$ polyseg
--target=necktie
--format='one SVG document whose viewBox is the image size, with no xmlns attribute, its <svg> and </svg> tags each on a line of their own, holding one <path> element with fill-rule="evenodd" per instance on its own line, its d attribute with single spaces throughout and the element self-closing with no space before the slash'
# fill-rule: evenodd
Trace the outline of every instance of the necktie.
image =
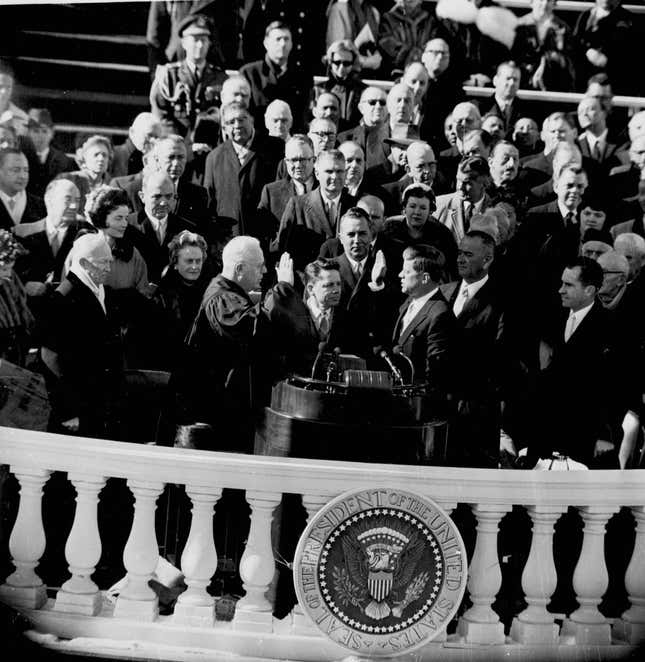
<svg viewBox="0 0 645 662">
<path fill-rule="evenodd" d="M 328 205 L 328 218 L 332 228 L 335 228 L 336 216 L 336 204 L 334 201 L 330 201 Z"/>
<path fill-rule="evenodd" d="M 602 160 L 602 154 L 599 141 L 596 141 L 596 142 L 593 149 L 592 154 L 593 159 L 598 162 Z"/>
<path fill-rule="evenodd" d="M 575 213 L 573 212 L 568 212 L 565 218 L 565 227 L 567 228 L 571 228 L 575 223 Z"/>
<path fill-rule="evenodd" d="M 468 299 L 469 295 L 467 287 L 465 287 L 460 294 L 455 302 L 453 310 L 455 316 L 459 316 L 463 310 L 464 307 Z"/>
<path fill-rule="evenodd" d="M 58 232 L 56 232 L 53 236 L 50 244 L 53 255 L 56 256 L 60 248 L 60 236 Z"/>
<path fill-rule="evenodd" d="M 8 201 L 9 211 L 12 213 L 14 211 L 15 207 L 16 204 L 15 199 L 11 198 Z"/>
<path fill-rule="evenodd" d="M 361 262 L 357 263 L 355 273 L 357 281 L 361 278 L 363 271 L 363 266 Z"/>
<path fill-rule="evenodd" d="M 565 342 L 568 342 L 573 332 L 574 332 L 576 319 L 574 313 L 570 313 L 565 329 L 564 338 Z"/>
<path fill-rule="evenodd" d="M 464 231 L 468 233 L 470 226 L 470 221 L 472 216 L 473 210 L 473 205 L 469 202 L 464 202 Z"/>
<path fill-rule="evenodd" d="M 329 333 L 330 325 L 329 314 L 328 310 L 322 313 L 322 314 L 319 320 L 319 334 L 322 339 L 326 339 Z"/>
</svg>

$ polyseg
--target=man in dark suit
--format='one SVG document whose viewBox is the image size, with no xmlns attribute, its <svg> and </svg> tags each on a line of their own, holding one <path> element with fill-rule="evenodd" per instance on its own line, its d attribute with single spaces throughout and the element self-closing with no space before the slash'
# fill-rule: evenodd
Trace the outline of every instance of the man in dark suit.
<svg viewBox="0 0 645 662">
<path fill-rule="evenodd" d="M 602 172 L 605 178 L 611 169 L 620 164 L 615 154 L 619 146 L 610 140 L 607 124 L 607 114 L 599 100 L 591 97 L 584 97 L 578 104 L 577 112 L 581 133 L 577 138 L 577 142 L 583 156 L 595 163 L 602 168 Z"/>
<path fill-rule="evenodd" d="M 611 378 L 612 353 L 615 341 L 610 314 L 595 297 L 603 284 L 603 268 L 593 260 L 582 257 L 574 260 L 563 269 L 559 291 L 563 311 L 555 320 L 550 333 L 543 338 L 541 353 L 542 370 L 540 379 L 535 420 L 529 422 L 533 427 L 529 453 L 533 457 L 549 458 L 555 450 L 591 467 L 617 468 L 613 388 L 617 377 Z"/>
<path fill-rule="evenodd" d="M 117 392 L 116 385 L 119 374 L 120 359 L 117 329 L 111 318 L 109 300 L 103 285 L 111 269 L 112 253 L 103 235 L 99 233 L 91 233 L 79 238 L 75 246 L 74 256 L 68 277 L 57 289 L 50 300 L 46 322 L 43 326 L 42 359 L 47 369 L 46 376 L 52 406 L 51 431 L 78 434 L 86 437 L 109 438 L 108 423 L 111 403 Z"/>
<path fill-rule="evenodd" d="M 640 136 L 635 137 L 630 146 L 629 151 L 630 164 L 626 165 L 622 165 L 612 168 L 609 174 L 608 187 L 617 204 L 622 201 L 632 198 L 638 195 L 639 184 L 642 178 L 642 172 L 645 171 L 645 134 Z"/>
<path fill-rule="evenodd" d="M 29 180 L 30 171 L 28 161 L 24 153 L 17 149 L 13 148 L 0 151 L 0 228 L 10 230 L 20 223 L 31 223 L 43 218 L 46 212 L 44 204 L 41 198 L 26 192 L 26 187 Z"/>
<path fill-rule="evenodd" d="M 534 313 L 540 313 L 552 317 L 559 309 L 559 302 L 556 297 L 557 289 L 564 266 L 576 258 L 579 252 L 580 242 L 580 231 L 579 208 L 588 183 L 586 172 L 574 165 L 563 167 L 553 187 L 558 200 L 534 208 L 529 211 L 523 224 L 518 232 L 518 241 L 523 252 L 526 272 L 527 286 L 534 288 Z"/>
<path fill-rule="evenodd" d="M 499 64 L 493 80 L 493 85 L 495 89 L 493 105 L 485 111 L 484 115 L 493 114 L 501 118 L 504 123 L 505 136 L 510 139 L 516 121 L 527 114 L 517 98 L 521 75 L 520 67 L 513 61 L 507 61 Z"/>
<path fill-rule="evenodd" d="M 178 135 L 172 134 L 157 141 L 146 156 L 146 163 L 151 169 L 166 172 L 174 184 L 174 199 L 171 205 L 170 211 L 197 227 L 199 232 L 207 232 L 209 215 L 208 210 L 208 194 L 204 187 L 191 183 L 185 175 L 187 156 L 185 141 Z M 113 179 L 109 185 L 124 189 L 128 194 L 129 200 L 133 211 L 138 214 L 143 210 L 143 203 L 140 196 L 143 178 L 143 172 Z"/>
<path fill-rule="evenodd" d="M 457 318 L 454 366 L 456 377 L 454 381 L 454 393 L 456 400 L 456 412 L 450 427 L 452 464 L 465 466 L 497 467 L 499 456 L 499 440 L 501 413 L 500 378 L 502 374 L 503 356 L 501 345 L 503 326 L 501 297 L 493 281 L 489 279 L 489 270 L 493 262 L 495 246 L 493 239 L 483 231 L 466 232 L 460 242 L 457 263 L 460 280 L 442 286 L 441 290 Z"/>
<path fill-rule="evenodd" d="M 317 157 L 314 171 L 320 186 L 307 194 L 292 198 L 288 202 L 281 220 L 277 241 L 279 254 L 287 252 L 293 257 L 296 270 L 302 271 L 304 266 L 315 259 L 323 242 L 337 235 L 338 219 L 356 202 L 344 188 L 345 178 L 345 160 L 343 154 L 337 150 L 322 151 Z"/>
<path fill-rule="evenodd" d="M 574 143 L 576 136 L 576 131 L 571 119 L 563 112 L 554 112 L 545 119 L 542 127 L 541 138 L 544 144 L 543 152 L 524 162 L 523 167 L 527 175 L 529 185 L 533 187 L 543 183 L 552 177 L 553 173 L 552 161 L 555 147 L 558 142 L 565 142 Z"/>
<path fill-rule="evenodd" d="M 293 45 L 291 30 L 287 24 L 281 21 L 272 21 L 266 28 L 263 42 L 266 53 L 265 59 L 248 63 L 240 68 L 240 72 L 248 81 L 251 87 L 251 101 L 250 108 L 257 128 L 264 127 L 263 118 L 268 104 L 278 98 L 289 104 L 293 117 L 295 130 L 303 130 L 305 111 L 308 100 L 308 91 L 312 86 L 312 80 L 303 75 L 302 71 L 295 69 L 290 58 Z"/>
<path fill-rule="evenodd" d="M 204 184 L 210 197 L 211 208 L 218 218 L 223 218 L 233 225 L 233 234 L 247 234 L 252 231 L 262 190 L 266 184 L 275 180 L 278 165 L 284 154 L 285 142 L 278 138 L 260 135 L 254 128 L 253 120 L 248 110 L 234 102 L 223 107 L 221 115 L 224 129 L 227 139 L 210 153 L 205 161 Z"/>
<path fill-rule="evenodd" d="M 438 286 L 445 270 L 445 262 L 442 256 L 435 248 L 420 245 L 406 248 L 403 253 L 403 267 L 400 273 L 402 291 L 409 299 L 401 306 L 398 319 L 395 325 L 392 340 L 412 362 L 415 372 L 415 382 L 426 383 L 428 396 L 439 409 L 445 407 L 447 396 L 450 391 L 450 375 L 456 324 L 454 315 Z"/>
<path fill-rule="evenodd" d="M 255 225 L 251 232 L 252 235 L 258 237 L 265 246 L 275 239 L 279 228 L 281 219 L 288 202 L 292 197 L 305 194 L 313 190 L 317 184 L 313 175 L 314 167 L 314 155 L 313 146 L 310 139 L 303 134 L 295 134 L 288 139 L 285 144 L 285 156 L 284 160 L 288 173 L 288 177 L 266 184 L 262 189 Z"/>
<path fill-rule="evenodd" d="M 359 125 L 346 131 L 341 132 L 338 136 L 339 143 L 350 141 L 359 145 L 364 151 L 367 171 L 382 164 L 388 159 L 390 152 L 389 145 L 383 142 L 385 138 L 390 137 L 390 126 L 387 120 L 388 115 L 386 107 L 387 103 L 387 96 L 384 90 L 374 87 L 367 87 L 362 93 L 358 108 L 362 115 Z"/>
<path fill-rule="evenodd" d="M 28 111 L 29 118 L 28 125 L 28 136 L 31 140 L 34 147 L 36 158 L 30 161 L 29 182 L 27 186 L 29 192 L 41 198 L 48 183 L 61 173 L 77 170 L 77 164 L 60 149 L 51 144 L 54 136 L 54 124 L 50 113 L 47 109 L 33 108 Z"/>
<path fill-rule="evenodd" d="M 206 58 L 212 40 L 213 22 L 206 16 L 199 14 L 189 14 L 178 26 L 177 31 L 186 59 L 158 66 L 150 91 L 150 102 L 153 113 L 162 121 L 171 125 L 173 131 L 183 136 L 189 134 L 195 128 L 199 114 L 212 112 L 220 106 L 220 94 L 222 85 L 227 76 L 223 70 L 207 62 Z"/>
<path fill-rule="evenodd" d="M 150 112 L 142 112 L 137 115 L 128 130 L 128 136 L 124 143 L 115 147 L 113 157 L 110 166 L 110 172 L 113 178 L 122 177 L 139 173 L 143 168 L 143 155 L 148 153 L 156 140 L 160 137 L 162 128 L 158 118 Z"/>
<path fill-rule="evenodd" d="M 71 181 L 64 179 L 51 181 L 45 192 L 46 217 L 36 222 L 19 224 L 15 229 L 15 234 L 29 253 L 19 258 L 16 269 L 24 283 L 32 307 L 36 312 L 39 306 L 38 301 L 43 301 L 45 296 L 58 286 L 62 278 L 63 266 L 72 246 L 77 233 L 82 227 L 91 228 L 90 224 L 77 221 L 77 213 L 80 196 L 78 189 Z"/>
<path fill-rule="evenodd" d="M 174 197 L 174 189 L 172 181 L 164 171 L 147 173 L 144 177 L 142 187 L 139 193 L 144 209 L 138 213 L 133 213 L 128 216 L 128 227 L 124 236 L 130 240 L 139 251 L 146 263 L 150 283 L 159 284 L 164 269 L 169 263 L 168 245 L 175 236 L 184 230 L 197 232 L 196 225 L 176 215 L 170 211 Z"/>
</svg>

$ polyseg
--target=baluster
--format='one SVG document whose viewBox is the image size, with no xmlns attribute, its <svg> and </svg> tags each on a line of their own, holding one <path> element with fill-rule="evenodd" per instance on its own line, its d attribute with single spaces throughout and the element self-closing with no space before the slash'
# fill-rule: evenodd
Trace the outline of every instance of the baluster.
<svg viewBox="0 0 645 662">
<path fill-rule="evenodd" d="M 35 468 L 15 467 L 13 471 L 20 484 L 20 497 L 17 518 L 9 540 L 9 548 L 15 570 L 0 588 L 0 599 L 15 607 L 37 609 L 43 606 L 47 600 L 46 588 L 35 570 L 44 551 L 46 543 L 42 517 L 42 489 L 51 474 L 48 470 Z"/>
<path fill-rule="evenodd" d="M 188 588 L 178 598 L 174 611 L 173 623 L 197 626 L 213 626 L 215 619 L 214 599 L 206 590 L 217 568 L 217 555 L 213 534 L 213 513 L 215 505 L 221 495 L 221 489 L 212 487 L 186 485 L 186 492 L 191 499 L 193 505 L 190 532 L 181 559 L 181 567 Z"/>
<path fill-rule="evenodd" d="M 566 508 L 562 506 L 545 507 L 541 506 L 528 506 L 527 510 L 533 523 L 532 537 L 530 551 L 521 579 L 526 601 L 528 605 L 513 621 L 510 633 L 512 639 L 523 644 L 533 645 L 538 644 L 557 644 L 559 640 L 559 628 L 554 622 L 554 616 L 546 608 L 557 585 L 557 575 L 554 561 L 553 546 L 554 525 Z"/>
<path fill-rule="evenodd" d="M 597 608 L 608 586 L 608 575 L 604 553 L 604 536 L 608 520 L 616 512 L 618 508 L 580 507 L 579 511 L 584 523 L 582 549 L 573 576 L 573 586 L 579 606 L 563 623 L 562 636 L 573 636 L 576 644 L 599 645 L 609 645 L 611 641 L 610 624 Z"/>
<path fill-rule="evenodd" d="M 625 584 L 631 605 L 622 615 L 621 620 L 616 623 L 615 632 L 618 636 L 632 644 L 641 644 L 645 642 L 645 506 L 639 506 L 631 509 L 636 522 L 636 533 L 632 555 L 625 576 Z"/>
<path fill-rule="evenodd" d="M 164 486 L 162 482 L 152 481 L 128 480 L 128 486 L 135 498 L 132 528 L 124 550 L 123 561 L 127 571 L 126 582 L 117 599 L 113 616 L 120 618 L 153 621 L 158 617 L 158 596 L 148 584 L 158 563 L 159 554 L 155 530 L 155 511 L 156 501 Z"/>
<path fill-rule="evenodd" d="M 101 608 L 101 597 L 97 585 L 90 579 L 101 556 L 101 542 L 98 528 L 97 511 L 98 495 L 105 484 L 105 477 L 81 474 L 69 474 L 69 478 L 77 492 L 74 522 L 65 547 L 65 553 L 71 575 L 70 579 L 65 582 L 57 594 L 54 608 L 61 611 L 92 615 L 98 614 Z"/>
<path fill-rule="evenodd" d="M 313 636 L 320 636 L 320 631 L 316 628 L 307 614 L 303 610 L 299 602 L 294 605 L 291 613 L 292 623 L 292 630 L 294 634 Z M 302 502 L 307 512 L 307 524 L 309 524 L 314 516 L 332 498 L 328 495 L 312 494 L 302 494 Z"/>
<path fill-rule="evenodd" d="M 476 504 L 471 507 L 477 519 L 477 538 L 474 553 L 469 569 L 468 588 L 473 605 L 467 610 L 459 620 L 457 631 L 468 643 L 489 644 L 501 644 L 505 641 L 503 624 L 491 606 L 501 586 L 502 577 L 497 550 L 497 535 L 501 518 L 512 509 L 510 505 L 494 504 Z"/>
<path fill-rule="evenodd" d="M 271 524 L 273 513 L 282 498 L 280 493 L 257 491 L 246 491 L 246 499 L 251 508 L 251 521 L 249 534 L 245 549 L 241 559 L 239 569 L 246 595 L 237 602 L 232 628 L 268 632 L 272 632 L 272 607 L 265 595 L 273 578 L 275 567 L 271 541 Z"/>
</svg>

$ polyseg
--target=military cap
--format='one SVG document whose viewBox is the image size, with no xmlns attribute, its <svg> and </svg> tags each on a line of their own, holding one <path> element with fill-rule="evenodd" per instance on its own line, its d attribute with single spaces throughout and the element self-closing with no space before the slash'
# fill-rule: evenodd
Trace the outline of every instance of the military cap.
<svg viewBox="0 0 645 662">
<path fill-rule="evenodd" d="M 179 24 L 177 32 L 179 37 L 183 37 L 185 32 L 190 28 L 192 28 L 188 34 L 201 34 L 206 33 L 212 37 L 213 29 L 213 22 L 208 16 L 201 14 L 192 14 L 185 17 Z"/>
</svg>

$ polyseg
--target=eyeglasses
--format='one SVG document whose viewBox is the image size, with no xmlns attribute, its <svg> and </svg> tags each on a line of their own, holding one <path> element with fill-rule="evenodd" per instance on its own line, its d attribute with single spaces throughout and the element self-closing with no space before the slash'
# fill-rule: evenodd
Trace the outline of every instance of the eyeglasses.
<svg viewBox="0 0 645 662">
<path fill-rule="evenodd" d="M 299 164 L 306 163 L 312 160 L 313 157 L 295 157 L 291 158 L 285 158 L 286 163 L 293 164 Z"/>
<path fill-rule="evenodd" d="M 331 63 L 334 66 L 340 66 L 349 67 L 353 65 L 353 61 L 349 60 L 332 60 Z"/>
<path fill-rule="evenodd" d="M 319 132 L 310 132 L 309 135 L 313 135 L 322 138 L 327 138 L 337 135 L 333 132 L 325 132 L 321 131 Z"/>
<path fill-rule="evenodd" d="M 624 273 L 623 271 L 607 270 L 603 270 L 603 275 L 624 275 Z"/>
<path fill-rule="evenodd" d="M 368 99 L 364 102 L 371 106 L 379 105 L 384 106 L 386 105 L 386 100 L 382 99 Z"/>
<path fill-rule="evenodd" d="M 446 57 L 450 54 L 446 51 L 436 50 L 427 50 L 423 53 L 426 54 L 430 54 L 436 56 Z"/>
</svg>

